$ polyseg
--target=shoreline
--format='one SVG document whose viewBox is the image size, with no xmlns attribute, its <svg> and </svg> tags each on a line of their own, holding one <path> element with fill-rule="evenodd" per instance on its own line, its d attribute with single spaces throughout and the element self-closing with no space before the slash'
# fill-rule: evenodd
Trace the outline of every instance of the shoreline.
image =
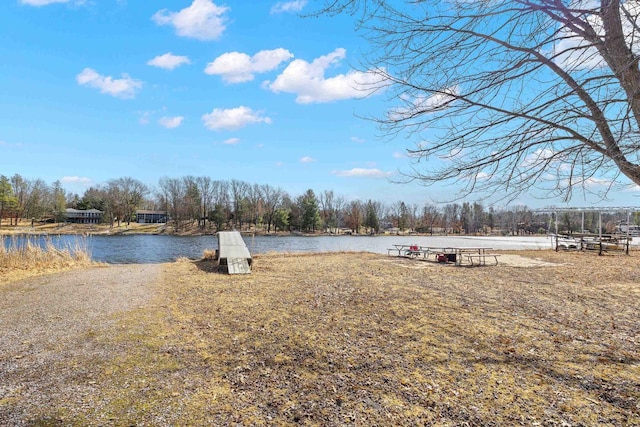
<svg viewBox="0 0 640 427">
<path fill-rule="evenodd" d="M 33 227 L 27 226 L 3 225 L 0 229 L 0 237 L 16 235 L 24 236 L 65 235 L 154 235 L 177 236 L 215 236 L 217 232 L 210 230 L 202 230 L 195 227 L 184 231 L 169 231 L 161 230 L 166 225 L 130 223 L 132 224 L 111 227 L 107 225 L 48 224 Z M 310 237 L 329 236 L 342 237 L 346 236 L 357 237 L 375 237 L 386 236 L 409 237 L 526 237 L 542 237 L 547 236 L 542 234 L 508 235 L 498 233 L 486 234 L 440 233 L 396 232 L 382 232 L 375 234 L 361 234 L 349 232 L 339 233 L 322 232 L 310 233 L 305 233 L 294 231 L 281 231 L 273 232 L 244 230 L 239 232 L 244 236 Z"/>
</svg>

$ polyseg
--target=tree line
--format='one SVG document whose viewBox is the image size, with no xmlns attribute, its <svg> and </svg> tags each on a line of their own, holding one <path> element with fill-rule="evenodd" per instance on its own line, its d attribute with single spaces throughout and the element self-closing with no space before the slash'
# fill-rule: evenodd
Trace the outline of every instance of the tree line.
<svg viewBox="0 0 640 427">
<path fill-rule="evenodd" d="M 530 234 L 554 231 L 556 220 L 560 232 L 597 231 L 599 221 L 598 212 L 564 212 L 556 218 L 547 213 L 539 213 L 523 205 L 496 209 L 477 201 L 439 205 L 428 203 L 421 205 L 399 201 L 388 203 L 378 200 L 349 200 L 331 190 L 316 191 L 309 189 L 301 195 L 293 196 L 281 188 L 265 184 L 254 184 L 239 180 L 215 180 L 209 177 L 184 176 L 179 178 L 162 177 L 154 190 L 132 177 L 113 179 L 102 185 L 90 187 L 81 195 L 65 192 L 59 180 L 48 186 L 42 179 L 27 179 L 17 174 L 11 177 L 0 175 L 0 217 L 10 225 L 16 225 L 22 220 L 64 222 L 66 208 L 99 210 L 103 212 L 103 222 L 113 225 L 136 221 L 136 210 L 150 210 L 166 212 L 170 226 L 179 231 L 197 227 L 207 232 L 230 229 L 271 233 L 279 231 L 310 233 L 323 232 L 334 233 L 378 234 L 383 230 L 394 232 L 417 232 L 431 234 Z M 626 219 L 625 212 L 603 214 L 603 223 L 606 231 L 613 231 L 616 223 Z M 636 224 L 640 218 L 634 217 Z"/>
</svg>

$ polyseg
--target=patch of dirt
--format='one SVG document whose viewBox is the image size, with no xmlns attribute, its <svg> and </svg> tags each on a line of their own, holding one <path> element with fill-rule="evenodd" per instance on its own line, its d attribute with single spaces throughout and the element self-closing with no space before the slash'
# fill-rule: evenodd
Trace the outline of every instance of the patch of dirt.
<svg viewBox="0 0 640 427">
<path fill-rule="evenodd" d="M 111 359 L 118 343 L 112 343 L 107 347 L 95 344 L 94 337 L 115 327 L 115 315 L 147 304 L 154 294 L 151 284 L 157 282 L 161 269 L 160 265 L 139 265 L 101 266 L 40 276 L 0 285 L 0 327 L 2 331 L 2 344 L 0 348 L 0 425 L 13 426 L 28 425 L 43 412 L 48 412 L 53 408 L 74 407 L 82 399 L 90 395 L 96 387 L 96 365 L 100 360 Z"/>
<path fill-rule="evenodd" d="M 561 265 L 558 263 L 551 262 L 536 258 L 526 257 L 514 254 L 505 254 L 500 254 L 499 260 L 499 264 L 514 267 L 549 267 Z"/>
</svg>

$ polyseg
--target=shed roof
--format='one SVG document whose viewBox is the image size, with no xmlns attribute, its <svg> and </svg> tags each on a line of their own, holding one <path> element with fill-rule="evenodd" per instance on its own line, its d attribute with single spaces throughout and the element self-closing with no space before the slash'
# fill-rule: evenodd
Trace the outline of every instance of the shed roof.
<svg viewBox="0 0 640 427">
<path fill-rule="evenodd" d="M 218 246 L 219 250 L 218 255 L 218 259 L 231 258 L 238 258 L 251 259 L 251 256 L 247 247 L 240 233 L 236 231 L 226 231 L 224 232 L 218 232 Z"/>
</svg>

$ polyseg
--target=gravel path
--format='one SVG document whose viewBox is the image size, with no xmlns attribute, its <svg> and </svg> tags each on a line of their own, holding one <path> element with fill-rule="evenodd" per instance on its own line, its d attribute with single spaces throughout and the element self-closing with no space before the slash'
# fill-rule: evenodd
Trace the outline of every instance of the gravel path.
<svg viewBox="0 0 640 427">
<path fill-rule="evenodd" d="M 136 308 L 145 304 L 154 296 L 154 285 L 161 275 L 162 267 L 158 264 L 143 265 L 122 265 L 91 268 L 32 278 L 0 287 L 0 424 L 13 426 L 37 424 L 36 420 L 25 418 L 32 417 L 37 408 L 45 408 L 59 399 L 59 394 L 67 394 L 72 397 L 91 392 L 90 387 L 76 390 L 63 390 L 71 377 L 88 377 L 86 384 L 91 384 L 91 367 L 79 367 L 69 366 L 69 362 L 77 358 L 102 358 L 107 350 L 90 338 L 98 331 L 115 323 L 114 314 Z"/>
</svg>

